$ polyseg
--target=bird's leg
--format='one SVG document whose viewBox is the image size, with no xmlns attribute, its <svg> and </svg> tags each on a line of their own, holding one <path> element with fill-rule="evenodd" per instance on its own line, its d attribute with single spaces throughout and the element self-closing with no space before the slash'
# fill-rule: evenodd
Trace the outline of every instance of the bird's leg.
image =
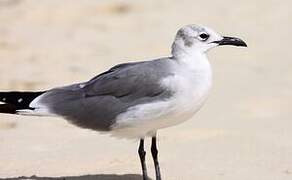
<svg viewBox="0 0 292 180">
<path fill-rule="evenodd" d="M 138 152 L 140 158 L 142 169 L 143 176 L 143 180 L 147 180 L 148 178 L 147 173 L 147 169 L 145 159 L 146 153 L 144 149 L 144 139 L 140 139 L 140 143 L 139 147 Z"/>
<path fill-rule="evenodd" d="M 161 180 L 160 168 L 159 166 L 158 157 L 157 142 L 156 144 L 157 140 L 156 136 L 155 136 L 153 137 L 152 138 L 151 151 L 154 162 L 156 175 L 156 180 Z"/>
</svg>

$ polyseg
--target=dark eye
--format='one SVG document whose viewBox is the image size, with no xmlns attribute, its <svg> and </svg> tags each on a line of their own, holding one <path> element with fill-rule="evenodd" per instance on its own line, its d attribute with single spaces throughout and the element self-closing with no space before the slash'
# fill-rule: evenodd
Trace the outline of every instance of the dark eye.
<svg viewBox="0 0 292 180">
<path fill-rule="evenodd" d="M 206 40 L 209 38 L 209 35 L 205 33 L 203 33 L 199 35 L 200 38 L 205 41 Z"/>
</svg>

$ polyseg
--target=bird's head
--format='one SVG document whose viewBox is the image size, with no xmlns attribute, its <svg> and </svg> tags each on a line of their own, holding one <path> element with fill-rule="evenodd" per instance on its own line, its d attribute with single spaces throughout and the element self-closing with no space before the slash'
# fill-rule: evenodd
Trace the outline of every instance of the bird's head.
<svg viewBox="0 0 292 180">
<path fill-rule="evenodd" d="M 174 55 L 177 53 L 185 53 L 189 54 L 195 52 L 205 53 L 205 52 L 214 47 L 224 45 L 240 46 L 247 47 L 246 43 L 242 40 L 238 38 L 234 37 L 221 36 L 221 35 L 211 29 L 207 27 L 196 25 L 189 25 L 182 27 L 177 33 L 172 48 L 172 54 Z"/>
</svg>

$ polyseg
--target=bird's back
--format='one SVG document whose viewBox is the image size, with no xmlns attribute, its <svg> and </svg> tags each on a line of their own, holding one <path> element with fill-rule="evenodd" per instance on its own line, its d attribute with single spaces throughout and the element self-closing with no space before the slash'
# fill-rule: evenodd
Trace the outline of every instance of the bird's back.
<svg viewBox="0 0 292 180">
<path fill-rule="evenodd" d="M 116 122 L 118 116 L 127 111 L 129 107 L 169 98 L 172 93 L 169 89 L 164 88 L 160 84 L 161 79 L 171 75 L 172 71 L 168 70 L 172 60 L 166 58 L 150 61 L 146 61 L 135 63 L 120 64 L 99 75 L 87 82 L 53 89 L 48 91 L 32 102 L 31 106 L 42 112 L 44 108 L 49 114 L 53 114 L 64 117 L 70 122 L 76 125 L 86 128 L 103 131 L 111 130 L 111 128 Z"/>
</svg>

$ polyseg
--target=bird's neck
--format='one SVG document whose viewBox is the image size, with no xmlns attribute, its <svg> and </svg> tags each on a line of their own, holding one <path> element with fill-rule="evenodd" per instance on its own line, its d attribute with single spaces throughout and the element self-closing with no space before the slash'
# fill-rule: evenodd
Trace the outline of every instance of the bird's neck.
<svg viewBox="0 0 292 180">
<path fill-rule="evenodd" d="M 189 69 L 197 70 L 201 70 L 206 68 L 210 69 L 210 65 L 206 55 L 204 52 L 198 51 L 195 50 L 191 51 L 180 49 L 176 50 L 178 51 L 173 51 L 172 54 L 174 59 L 180 64 L 187 67 Z"/>
<path fill-rule="evenodd" d="M 212 69 L 208 60 L 206 54 L 199 51 L 194 51 L 187 53 L 183 51 L 175 54 L 173 54 L 173 58 L 176 62 L 177 66 L 176 67 L 176 71 L 177 75 L 183 79 L 179 89 L 186 93 L 189 93 L 189 96 L 193 104 L 197 104 L 200 107 L 205 100 L 212 84 Z"/>
</svg>

